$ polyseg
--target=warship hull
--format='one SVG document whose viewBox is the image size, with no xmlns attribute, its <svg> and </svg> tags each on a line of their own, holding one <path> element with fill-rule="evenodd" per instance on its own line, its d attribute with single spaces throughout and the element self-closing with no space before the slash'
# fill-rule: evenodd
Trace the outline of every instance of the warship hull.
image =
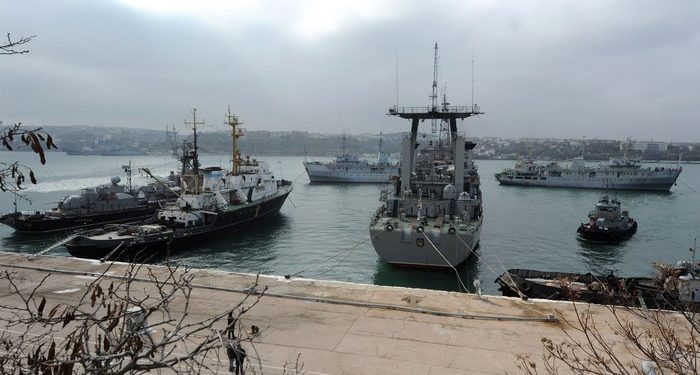
<svg viewBox="0 0 700 375">
<path fill-rule="evenodd" d="M 398 167 L 375 167 L 359 169 L 359 168 L 346 170 L 341 168 L 329 168 L 327 165 L 319 163 L 304 163 L 308 176 L 311 182 L 332 182 L 355 183 L 388 183 L 395 179 L 398 175 Z"/>
<path fill-rule="evenodd" d="M 95 259 L 115 259 L 137 261 L 143 262 L 163 258 L 182 249 L 188 249 L 187 245 L 200 242 L 215 236 L 221 236 L 228 235 L 271 219 L 277 216 L 292 188 L 288 186 L 280 189 L 277 194 L 257 203 L 244 205 L 238 208 L 227 211 L 217 212 L 212 222 L 199 226 L 187 228 L 169 228 L 161 232 L 140 236 L 111 236 L 107 233 L 92 236 L 88 233 L 76 237 L 65 245 L 69 253 L 75 257 Z"/>
<path fill-rule="evenodd" d="M 377 254 L 385 261 L 396 266 L 414 268 L 451 268 L 465 262 L 479 243 L 481 228 L 481 219 L 464 228 L 450 230 L 449 228 L 428 228 L 421 230 L 413 229 L 407 226 L 395 228 L 379 225 L 373 225 L 369 230 L 372 243 Z"/>
<path fill-rule="evenodd" d="M 62 231 L 69 231 L 79 229 L 86 229 L 112 223 L 124 223 L 138 221 L 143 221 L 154 216 L 156 212 L 157 207 L 153 205 L 122 210 L 92 214 L 76 215 L 51 215 L 41 212 L 28 215 L 19 212 L 7 214 L 0 217 L 0 223 L 4 224 L 13 228 L 16 233 L 25 234 L 44 234 Z"/>
<path fill-rule="evenodd" d="M 655 176 L 633 177 L 589 177 L 586 175 L 578 175 L 567 177 L 545 176 L 515 176 L 511 174 L 500 173 L 495 176 L 500 185 L 506 185 L 547 187 L 570 188 L 604 189 L 611 190 L 632 190 L 655 191 L 669 191 L 676 181 L 680 173 L 679 169 L 664 174 Z"/>
</svg>

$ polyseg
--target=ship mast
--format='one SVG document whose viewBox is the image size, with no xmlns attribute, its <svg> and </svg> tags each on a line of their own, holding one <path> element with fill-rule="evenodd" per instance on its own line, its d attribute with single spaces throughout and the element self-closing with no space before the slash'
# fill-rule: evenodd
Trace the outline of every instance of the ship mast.
<svg viewBox="0 0 700 375">
<path fill-rule="evenodd" d="M 193 171 L 195 176 L 198 176 L 199 172 L 199 167 L 200 165 L 198 159 L 197 133 L 197 125 L 204 125 L 204 122 L 198 122 L 196 115 L 197 110 L 195 107 L 193 110 L 193 118 L 192 122 L 185 121 L 185 125 L 190 125 L 193 127 L 194 147 L 194 153 L 192 157 Z"/>
<path fill-rule="evenodd" d="M 411 120 L 411 130 L 408 141 L 404 143 L 402 151 L 400 184 L 404 186 L 410 186 L 411 178 L 411 173 L 414 169 L 415 157 L 415 147 L 417 139 L 418 130 L 420 122 L 426 120 L 439 121 L 448 123 L 452 142 L 452 147 L 464 147 L 464 145 L 457 145 L 455 141 L 457 137 L 457 119 L 462 120 L 469 117 L 482 114 L 478 105 L 474 104 L 467 106 L 452 106 L 445 101 L 444 106 L 438 107 L 437 105 L 437 42 L 435 48 L 433 95 L 431 95 L 432 102 L 430 107 L 407 107 L 403 108 L 395 107 L 389 109 L 389 115 Z M 462 149 L 454 149 L 454 156 L 463 155 Z M 461 185 L 461 178 L 455 177 L 456 184 Z M 462 168 L 455 168 L 456 171 L 462 171 Z"/>
<path fill-rule="evenodd" d="M 431 100 L 431 107 L 433 111 L 437 111 L 437 106 L 438 90 L 437 86 L 438 78 L 438 45 L 436 41 L 434 48 L 434 67 L 432 87 L 432 91 L 430 96 Z M 435 118 L 431 121 L 432 123 L 432 132 L 433 134 L 437 132 L 437 124 Z"/>
<path fill-rule="evenodd" d="M 200 179 L 199 172 L 198 150 L 197 141 L 197 125 L 204 125 L 204 122 L 198 122 L 196 115 L 197 109 L 194 107 L 193 112 L 192 122 L 185 121 L 185 125 L 191 125 L 193 128 L 193 138 L 194 136 L 193 145 L 193 153 L 191 156 L 193 172 L 194 188 L 194 194 L 198 194 L 199 192 Z"/>
<path fill-rule="evenodd" d="M 345 132 L 343 131 L 341 146 L 341 155 L 345 155 L 347 154 L 346 150 L 347 146 L 347 138 Z"/>
<path fill-rule="evenodd" d="M 131 160 L 129 160 L 129 164 L 127 165 L 123 165 L 122 168 L 125 172 L 127 175 L 127 188 L 131 194 L 133 189 L 132 182 L 132 169 Z"/>
<path fill-rule="evenodd" d="M 243 124 L 236 115 L 231 113 L 229 105 L 225 123 L 231 127 L 232 148 L 231 151 L 231 174 L 235 176 L 239 174 L 239 162 L 237 140 L 244 135 L 239 126 Z"/>
</svg>

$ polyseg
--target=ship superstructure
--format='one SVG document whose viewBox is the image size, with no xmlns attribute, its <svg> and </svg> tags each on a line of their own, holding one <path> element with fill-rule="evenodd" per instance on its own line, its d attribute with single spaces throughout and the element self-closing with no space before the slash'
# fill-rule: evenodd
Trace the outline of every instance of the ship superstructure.
<svg viewBox="0 0 700 375">
<path fill-rule="evenodd" d="M 411 120 L 411 131 L 403 137 L 402 147 L 400 178 L 396 181 L 393 189 L 383 192 L 380 199 L 383 203 L 371 219 L 369 230 L 373 246 L 380 257 L 391 264 L 414 267 L 453 267 L 465 261 L 479 243 L 482 220 L 482 197 L 478 172 L 472 158 L 472 151 L 476 144 L 467 140 L 464 135 L 458 133 L 457 121 L 482 113 L 477 105 L 465 106 L 451 106 L 445 101 L 439 106 L 434 101 L 429 107 L 394 107 L 389 110 L 389 115 Z M 419 123 L 426 120 L 436 121 L 444 131 L 436 138 L 418 140 Z M 437 43 L 435 47 L 437 60 Z"/>
<path fill-rule="evenodd" d="M 200 168 L 195 149 L 193 157 L 192 169 L 186 168 L 181 180 L 181 193 L 176 202 L 165 206 L 157 212 L 157 224 L 105 228 L 77 236 L 65 245 L 72 256 L 90 258 L 131 258 L 145 259 L 183 250 L 186 245 L 219 234 L 228 234 L 241 228 L 253 226 L 277 215 L 292 189 L 291 181 L 275 179 L 267 163 L 248 156 L 242 157 L 237 148 L 237 139 L 244 134 L 240 131 L 238 117 L 229 113 L 226 122 L 232 129 L 232 171 L 227 171 L 219 167 Z M 193 127 L 198 123 L 193 117 Z"/>
</svg>

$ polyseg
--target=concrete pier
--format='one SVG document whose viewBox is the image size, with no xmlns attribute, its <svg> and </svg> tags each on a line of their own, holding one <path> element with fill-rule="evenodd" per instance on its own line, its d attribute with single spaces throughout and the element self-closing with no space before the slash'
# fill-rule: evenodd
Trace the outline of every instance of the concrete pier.
<svg viewBox="0 0 700 375">
<path fill-rule="evenodd" d="M 540 339 L 547 336 L 557 343 L 564 337 L 560 320 L 551 321 L 550 314 L 574 318 L 572 303 L 544 301 L 525 301 L 497 296 L 479 297 L 461 293 L 302 279 L 287 280 L 283 277 L 259 276 L 257 290 L 267 287 L 265 295 L 241 320 L 247 331 L 252 324 L 260 327 L 260 332 L 248 346 L 249 359 L 257 353 L 261 367 L 255 359 L 251 362 L 257 372 L 280 374 L 285 363 L 294 364 L 299 354 L 307 374 L 490 374 L 517 373 L 516 354 L 532 354 L 532 359 L 541 360 L 542 346 Z M 109 266 L 109 277 L 119 277 L 127 268 L 126 264 L 111 264 L 65 257 L 43 256 L 31 261 L 19 254 L 0 253 L 0 272 L 10 271 L 23 276 L 19 279 L 21 288 L 33 288 L 47 273 L 51 273 L 50 281 L 37 291 L 39 297 L 45 296 L 49 307 L 82 295 L 87 284 Z M 242 293 L 256 283 L 256 275 L 207 270 L 192 270 L 194 287 L 189 319 L 201 319 L 225 313 L 246 295 Z M 605 306 L 579 305 L 583 309 L 589 309 L 599 325 L 612 318 Z M 6 278 L 0 281 L 0 297 L 5 302 L 19 299 L 11 297 Z M 156 273 L 164 271 L 164 267 L 148 266 Z M 153 286 L 145 283 L 138 286 L 146 291 Z M 176 303 L 171 307 L 176 313 L 183 307 Z M 620 340 L 610 332 L 610 341 Z M 227 373 L 227 367 L 222 365 L 220 372 Z"/>
</svg>

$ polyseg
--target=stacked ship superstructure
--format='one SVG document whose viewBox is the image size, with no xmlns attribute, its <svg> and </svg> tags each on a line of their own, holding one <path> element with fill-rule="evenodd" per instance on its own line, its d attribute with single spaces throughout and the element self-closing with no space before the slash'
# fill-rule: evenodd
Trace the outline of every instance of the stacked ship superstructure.
<svg viewBox="0 0 700 375">
<path fill-rule="evenodd" d="M 445 102 L 441 105 L 422 107 L 390 108 L 389 115 L 411 120 L 411 131 L 403 139 L 402 146 L 400 178 L 395 182 L 393 190 L 383 192 L 380 200 L 384 202 L 372 217 L 369 229 L 371 240 L 376 251 L 381 258 L 394 265 L 414 267 L 452 267 L 464 262 L 478 245 L 483 217 L 479 174 L 472 158 L 472 151 L 477 144 L 466 140 L 464 135 L 458 133 L 457 121 L 482 113 L 477 105 L 465 106 L 450 106 Z M 426 120 L 440 122 L 441 135 L 436 138 L 423 140 L 417 144 L 419 123 Z"/>
</svg>

